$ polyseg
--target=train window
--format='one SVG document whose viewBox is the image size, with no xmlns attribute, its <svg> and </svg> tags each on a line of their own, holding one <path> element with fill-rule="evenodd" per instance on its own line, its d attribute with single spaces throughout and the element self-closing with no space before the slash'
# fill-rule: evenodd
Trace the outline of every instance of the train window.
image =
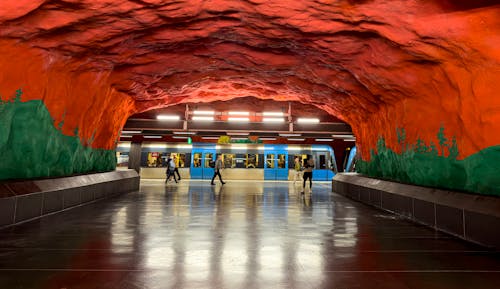
<svg viewBox="0 0 500 289">
<path fill-rule="evenodd" d="M 200 153 L 194 153 L 193 156 L 193 167 L 201 167 L 202 154 Z"/>
<path fill-rule="evenodd" d="M 266 159 L 266 168 L 274 168 L 275 166 L 275 162 L 274 164 L 275 159 L 275 155 L 273 154 L 267 154 Z"/>
<path fill-rule="evenodd" d="M 184 153 L 178 153 L 177 156 L 177 161 L 176 165 L 178 168 L 182 168 L 186 167 L 186 154 Z"/>
<path fill-rule="evenodd" d="M 256 154 L 247 154 L 246 157 L 245 167 L 248 168 L 257 168 L 258 166 L 258 155 Z"/>
<path fill-rule="evenodd" d="M 223 159 L 224 167 L 227 168 L 235 168 L 236 166 L 236 155 L 234 154 L 223 154 Z"/>
<path fill-rule="evenodd" d="M 235 164 L 235 168 L 245 168 L 246 166 L 246 155 L 244 154 L 236 154 Z"/>
<path fill-rule="evenodd" d="M 286 166 L 286 154 L 278 154 L 278 168 L 285 168 Z"/>
<path fill-rule="evenodd" d="M 213 157 L 213 153 L 205 153 L 205 158 L 204 167 L 206 168 L 210 168 L 210 162 L 212 161 Z"/>
<path fill-rule="evenodd" d="M 319 157 L 319 169 L 327 169 L 326 159 L 326 155 L 322 154 L 320 154 Z"/>
<path fill-rule="evenodd" d="M 147 167 L 162 167 L 163 164 L 162 159 L 162 153 L 158 152 L 149 152 L 147 156 Z"/>
</svg>

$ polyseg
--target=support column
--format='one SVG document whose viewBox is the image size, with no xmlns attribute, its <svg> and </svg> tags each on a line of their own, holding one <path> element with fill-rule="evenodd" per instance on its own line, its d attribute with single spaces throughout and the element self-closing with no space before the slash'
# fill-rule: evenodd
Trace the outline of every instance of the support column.
<svg viewBox="0 0 500 289">
<path fill-rule="evenodd" d="M 140 174 L 140 170 L 141 156 L 142 143 L 136 143 L 132 142 L 131 145 L 129 155 L 129 169 L 133 169 L 139 174 Z"/>
</svg>

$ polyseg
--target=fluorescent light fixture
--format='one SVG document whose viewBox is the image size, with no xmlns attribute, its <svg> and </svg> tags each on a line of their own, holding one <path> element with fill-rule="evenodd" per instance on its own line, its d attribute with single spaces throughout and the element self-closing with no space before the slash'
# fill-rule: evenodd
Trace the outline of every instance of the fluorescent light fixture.
<svg viewBox="0 0 500 289">
<path fill-rule="evenodd" d="M 214 121 L 214 117 L 202 116 L 194 116 L 193 115 L 192 120 L 197 121 Z"/>
<path fill-rule="evenodd" d="M 235 135 L 246 136 L 250 134 L 247 132 L 228 132 L 227 135 Z"/>
<path fill-rule="evenodd" d="M 349 142 L 355 142 L 356 141 L 355 137 L 354 139 L 344 139 L 344 141 Z"/>
<path fill-rule="evenodd" d="M 119 137 L 124 138 L 131 138 L 134 136 L 130 135 L 122 135 Z"/>
<path fill-rule="evenodd" d="M 263 115 L 266 116 L 284 116 L 284 113 L 282 112 L 263 112 Z"/>
<path fill-rule="evenodd" d="M 331 138 L 327 138 L 321 139 L 322 138 L 318 139 L 315 139 L 315 141 L 322 142 L 330 142 L 334 140 Z"/>
<path fill-rule="evenodd" d="M 180 135 L 192 135 L 196 134 L 196 132 L 188 131 L 174 131 L 173 134 Z"/>
<path fill-rule="evenodd" d="M 178 148 L 181 149 L 192 149 L 192 145 L 188 144 L 179 144 L 175 146 Z"/>
<path fill-rule="evenodd" d="M 185 136 L 174 136 L 171 138 L 178 139 L 186 139 L 189 137 Z"/>
<path fill-rule="evenodd" d="M 298 118 L 297 121 L 299 123 L 307 123 L 309 124 L 318 123 L 321 121 L 317 118 Z"/>
<path fill-rule="evenodd" d="M 286 137 L 297 137 L 302 135 L 300 134 L 290 134 L 280 133 L 279 136 Z"/>
<path fill-rule="evenodd" d="M 213 111 L 194 111 L 192 112 L 196 115 L 213 115 L 216 113 Z"/>
<path fill-rule="evenodd" d="M 123 143 L 119 143 L 117 147 L 124 148 L 129 148 L 131 147 L 131 143 L 129 142 L 121 142 Z"/>
<path fill-rule="evenodd" d="M 284 122 L 284 119 L 282 118 L 276 118 L 268 117 L 264 117 L 263 120 L 263 122 Z"/>
<path fill-rule="evenodd" d="M 158 114 L 157 119 L 160 120 L 176 121 L 180 120 L 180 116 L 176 115 L 159 115 Z"/>
<path fill-rule="evenodd" d="M 229 116 L 228 121 L 239 122 L 248 122 L 249 120 L 249 118 L 247 117 L 230 117 Z"/>
<path fill-rule="evenodd" d="M 206 136 L 208 137 L 202 137 L 202 139 L 211 140 L 217 140 L 220 138 L 218 137 Z"/>
<path fill-rule="evenodd" d="M 288 138 L 288 141 L 303 141 L 306 139 L 302 138 Z"/>
<path fill-rule="evenodd" d="M 163 137 L 161 136 L 144 136 L 144 138 L 153 139 L 160 139 Z"/>
<path fill-rule="evenodd" d="M 229 110 L 228 115 L 247 115 L 248 117 L 249 113 L 250 112 L 240 111 L 230 111 Z"/>
<path fill-rule="evenodd" d="M 259 140 L 276 140 L 276 138 L 259 138 Z"/>
<path fill-rule="evenodd" d="M 332 134 L 332 137 L 337 138 L 352 138 L 355 137 L 351 134 Z"/>
<path fill-rule="evenodd" d="M 137 134 L 141 133 L 141 131 L 137 131 L 133 130 L 131 131 L 125 130 L 120 133 L 125 134 Z"/>
</svg>

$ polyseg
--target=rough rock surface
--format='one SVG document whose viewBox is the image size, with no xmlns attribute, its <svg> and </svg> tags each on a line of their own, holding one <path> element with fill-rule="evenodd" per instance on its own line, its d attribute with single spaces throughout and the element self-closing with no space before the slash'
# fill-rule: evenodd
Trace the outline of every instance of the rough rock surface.
<svg viewBox="0 0 500 289">
<path fill-rule="evenodd" d="M 231 99 L 251 95 L 262 99 L 293 100 L 312 104 L 349 123 L 355 132 L 362 155 L 366 160 L 381 135 L 389 148 L 399 151 L 396 129 L 405 128 L 407 142 L 414 143 L 419 139 L 437 142 L 436 133 L 443 126 L 447 135 L 456 137 L 460 160 L 487 147 L 500 144 L 500 102 L 495 85 L 500 82 L 500 7 L 497 0 L 467 1 L 306 0 L 300 1 L 278 0 L 192 0 L 188 1 L 148 0 L 133 1 L 103 0 L 6 0 L 0 7 L 0 94 L 5 98 L 21 87 L 25 92 L 22 100 L 43 99 L 56 123 L 64 121 L 63 132 L 70 134 L 78 127 L 82 138 L 89 139 L 94 135 L 92 146 L 107 149 L 113 148 L 120 129 L 130 114 L 183 102 L 206 102 Z"/>
</svg>

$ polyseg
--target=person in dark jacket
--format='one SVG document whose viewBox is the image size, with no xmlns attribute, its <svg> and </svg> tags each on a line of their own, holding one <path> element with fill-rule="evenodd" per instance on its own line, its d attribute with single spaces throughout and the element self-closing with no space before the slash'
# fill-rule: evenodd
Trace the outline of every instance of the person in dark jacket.
<svg viewBox="0 0 500 289">
<path fill-rule="evenodd" d="M 214 174 L 211 181 L 211 185 L 215 185 L 214 181 L 216 176 L 218 175 L 220 181 L 223 186 L 225 183 L 222 179 L 220 172 L 224 167 L 222 160 L 222 156 L 220 155 L 219 154 L 215 163 L 215 167 Z"/>
<path fill-rule="evenodd" d="M 309 184 L 310 190 L 312 187 L 312 174 L 314 166 L 314 160 L 312 157 L 308 157 L 306 161 L 304 166 L 303 181 L 303 190 L 300 194 L 304 194 L 306 183 L 307 179 L 309 179 Z"/>
</svg>

